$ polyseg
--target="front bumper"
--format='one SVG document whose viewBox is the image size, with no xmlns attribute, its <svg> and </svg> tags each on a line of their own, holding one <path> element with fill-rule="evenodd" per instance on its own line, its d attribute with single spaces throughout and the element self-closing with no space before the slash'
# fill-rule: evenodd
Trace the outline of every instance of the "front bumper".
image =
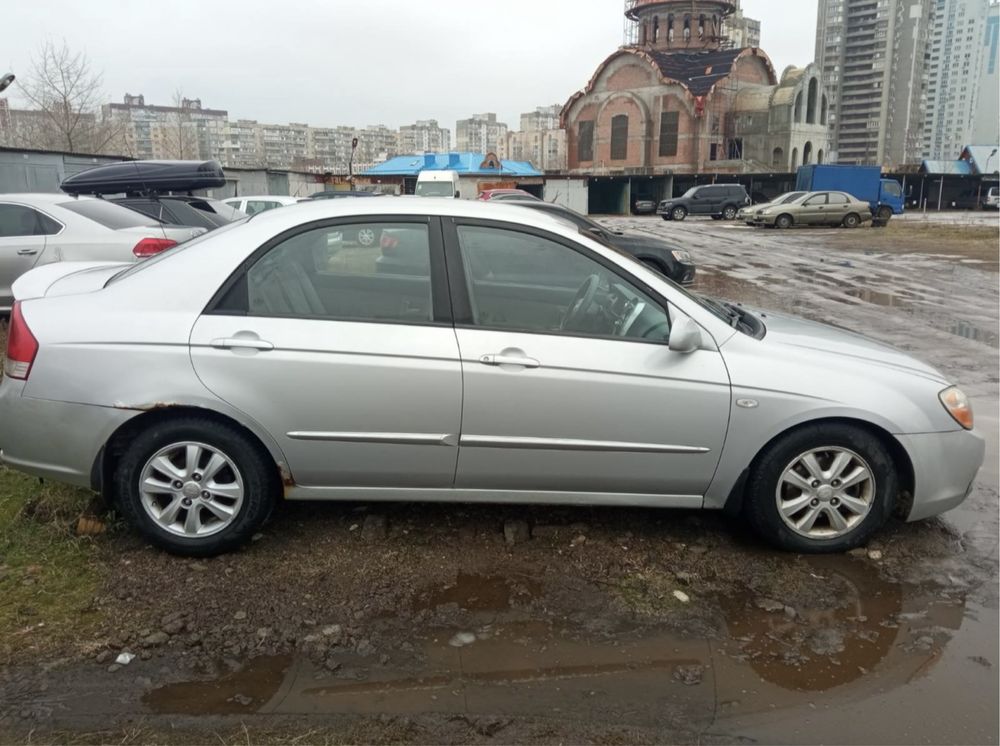
<svg viewBox="0 0 1000 746">
<path fill-rule="evenodd" d="M 23 397 L 24 382 L 6 377 L 0 377 L 0 464 L 42 478 L 88 488 L 92 487 L 91 478 L 93 466 L 101 449 L 118 427 L 136 415 L 136 411 Z"/>
<path fill-rule="evenodd" d="M 914 469 L 915 487 L 912 506 L 906 520 L 911 521 L 920 520 L 943 513 L 956 507 L 963 502 L 970 493 L 976 476 L 983 463 L 986 443 L 977 431 L 953 431 L 955 432 L 895 436 L 909 454 Z"/>
</svg>

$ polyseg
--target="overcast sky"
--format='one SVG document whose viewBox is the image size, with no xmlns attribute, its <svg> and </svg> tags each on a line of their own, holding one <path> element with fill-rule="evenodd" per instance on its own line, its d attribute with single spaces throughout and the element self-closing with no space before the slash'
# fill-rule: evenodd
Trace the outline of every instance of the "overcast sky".
<svg viewBox="0 0 1000 746">
<path fill-rule="evenodd" d="M 623 0 L 329 0 L 168 0 L 162 3 L 143 0 L 6 0 L 0 66 L 24 77 L 31 57 L 42 39 L 65 40 L 72 49 L 85 51 L 95 70 L 103 72 L 107 98 L 119 101 L 126 92 L 145 95 L 147 103 L 170 104 L 176 89 L 210 107 L 229 110 L 230 116 L 275 123 L 304 122 L 316 126 L 386 124 L 393 127 L 432 117 L 453 130 L 457 119 L 492 110 L 516 129 L 519 114 L 540 105 L 562 103 L 586 84 L 598 64 L 623 42 Z M 817 0 L 744 0 L 745 14 L 763 21 L 762 44 L 779 73 L 788 64 L 803 65 L 813 60 Z"/>
</svg>

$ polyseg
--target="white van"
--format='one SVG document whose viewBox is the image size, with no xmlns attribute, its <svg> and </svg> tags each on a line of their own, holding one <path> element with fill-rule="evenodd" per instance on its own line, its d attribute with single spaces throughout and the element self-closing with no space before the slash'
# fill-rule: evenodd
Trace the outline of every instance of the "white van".
<svg viewBox="0 0 1000 746">
<path fill-rule="evenodd" d="M 458 172 L 450 170 L 438 171 L 423 170 L 419 174 L 415 192 L 416 196 L 433 197 L 460 198 L 460 185 Z"/>
</svg>

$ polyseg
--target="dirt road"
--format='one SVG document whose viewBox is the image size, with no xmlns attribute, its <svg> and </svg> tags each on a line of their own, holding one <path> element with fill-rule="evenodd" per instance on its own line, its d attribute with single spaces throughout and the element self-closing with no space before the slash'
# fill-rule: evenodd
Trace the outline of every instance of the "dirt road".
<svg viewBox="0 0 1000 746">
<path fill-rule="evenodd" d="M 182 561 L 145 547 L 119 526 L 92 540 L 54 533 L 33 561 L 0 542 L 0 591 L 18 600 L 0 681 L 0 734 L 66 742 L 410 742 L 997 743 L 998 388 L 1000 329 L 995 232 L 988 252 L 981 232 L 935 234 L 917 222 L 899 221 L 885 231 L 755 231 L 730 223 L 628 218 L 606 223 L 662 237 L 692 251 L 700 271 L 697 289 L 756 307 L 787 311 L 857 330 L 907 350 L 945 371 L 972 396 L 991 456 L 967 504 L 940 519 L 909 525 L 893 524 L 870 546 L 849 556 L 809 559 L 775 553 L 720 516 L 679 512 L 465 506 L 288 505 L 244 552 L 209 561 Z M 29 521 L 67 524 L 82 496 L 58 499 L 8 474 L 2 484 L 24 504 L 10 531 Z M 70 547 L 88 572 L 77 606 L 59 606 L 51 596 L 73 591 L 54 570 Z M 126 666 L 115 662 L 122 652 L 136 655 Z"/>
</svg>

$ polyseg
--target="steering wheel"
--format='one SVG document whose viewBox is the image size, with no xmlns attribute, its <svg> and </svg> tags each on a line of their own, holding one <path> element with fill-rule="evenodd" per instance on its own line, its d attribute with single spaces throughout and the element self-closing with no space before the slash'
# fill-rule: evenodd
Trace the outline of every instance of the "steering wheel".
<svg viewBox="0 0 1000 746">
<path fill-rule="evenodd" d="M 579 289 L 568 307 L 560 328 L 562 330 L 566 330 L 576 323 L 583 320 L 598 291 L 601 279 L 599 275 L 593 273 L 584 282 Z"/>
</svg>

